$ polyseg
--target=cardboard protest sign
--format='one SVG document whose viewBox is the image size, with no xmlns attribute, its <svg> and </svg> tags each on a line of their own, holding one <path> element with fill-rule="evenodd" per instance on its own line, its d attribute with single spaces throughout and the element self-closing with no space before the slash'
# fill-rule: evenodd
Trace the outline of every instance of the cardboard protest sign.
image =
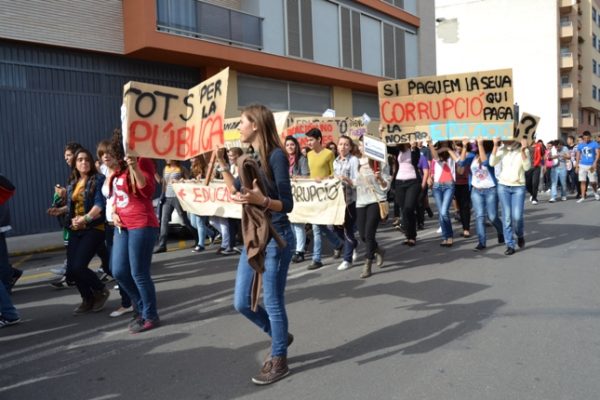
<svg viewBox="0 0 600 400">
<path fill-rule="evenodd" d="M 226 118 L 224 124 L 224 147 L 228 148 L 235 147 L 244 148 L 249 146 L 241 142 L 239 128 L 241 121 L 241 117 L 237 117 L 235 118 Z M 281 135 L 285 128 L 289 114 L 289 110 L 284 112 L 277 112 L 273 113 L 278 134 Z"/>
<path fill-rule="evenodd" d="M 519 141 L 525 138 L 530 146 L 535 140 L 535 137 L 537 126 L 539 123 L 540 117 L 525 113 L 524 112 L 514 134 L 514 138 Z"/>
<path fill-rule="evenodd" d="M 344 198 L 344 192 L 341 181 L 337 179 L 329 179 L 318 183 L 313 180 L 306 180 L 292 181 L 291 185 L 294 202 L 294 208 L 288 216 L 291 222 L 298 223 L 313 223 L 329 225 L 340 225 L 344 223 L 346 205 Z M 242 214 L 242 206 L 233 202 L 231 193 L 224 182 L 219 180 L 213 180 L 208 186 L 197 182 L 181 182 L 172 184 L 182 208 L 186 211 L 200 216 L 215 216 L 240 219 Z"/>
<path fill-rule="evenodd" d="M 322 144 L 325 145 L 330 142 L 337 142 L 340 135 L 345 135 L 350 137 L 354 140 L 358 140 L 362 136 L 367 134 L 367 126 L 362 117 L 351 118 L 349 117 L 318 117 L 306 116 L 300 117 L 287 118 L 289 127 L 285 130 L 281 136 L 282 143 L 287 135 L 293 135 L 299 142 L 301 148 L 307 146 L 307 138 L 304 134 L 312 128 L 317 128 L 321 130 L 322 134 Z"/>
<path fill-rule="evenodd" d="M 223 128 L 228 84 L 229 69 L 227 68 L 189 90 L 131 81 L 124 86 L 124 94 L 122 114 L 124 140 L 126 145 L 125 152 L 130 155 L 166 159 L 184 160 L 213 150 L 216 145 L 223 146 L 224 140 Z"/>
<path fill-rule="evenodd" d="M 344 190 L 340 179 L 328 179 L 320 182 L 312 180 L 298 180 L 292 182 L 292 191 L 294 202 L 294 206 L 292 211 L 288 216 L 292 223 L 308 223 L 324 225 L 343 225 L 345 216 L 346 203 L 344 197 Z"/>
<path fill-rule="evenodd" d="M 363 145 L 364 155 L 374 160 L 382 162 L 387 163 L 387 148 L 386 144 L 382 141 L 378 139 L 365 135 L 363 138 Z"/>
<path fill-rule="evenodd" d="M 406 143 L 430 138 L 434 141 L 482 137 L 488 139 L 499 137 L 503 139 L 511 139 L 513 135 L 513 100 L 512 69 L 506 69 L 451 75 L 421 77 L 417 78 L 378 82 L 378 88 L 381 123 L 384 127 L 382 138 L 387 145 Z"/>
<path fill-rule="evenodd" d="M 231 194 L 227 186 L 223 181 L 214 180 L 208 185 L 195 182 L 185 182 L 173 183 L 173 188 L 182 207 L 185 211 L 198 215 L 205 216 L 215 216 L 241 219 L 242 211 L 242 206 L 233 202 Z"/>
</svg>

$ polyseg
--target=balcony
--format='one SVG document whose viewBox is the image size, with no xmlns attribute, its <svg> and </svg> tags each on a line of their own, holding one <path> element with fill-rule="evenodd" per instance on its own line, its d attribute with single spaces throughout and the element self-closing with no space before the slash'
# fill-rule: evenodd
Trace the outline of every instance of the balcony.
<svg viewBox="0 0 600 400">
<path fill-rule="evenodd" d="M 575 121 L 572 113 L 563 113 L 562 115 L 561 113 L 560 126 L 562 128 L 575 128 Z"/>
<path fill-rule="evenodd" d="M 574 60 L 573 53 L 571 52 L 561 52 L 560 61 L 560 66 L 561 70 L 570 69 L 574 68 Z"/>
<path fill-rule="evenodd" d="M 560 95 L 561 99 L 570 99 L 574 97 L 574 91 L 573 84 L 571 83 L 563 83 L 561 86 L 561 90 Z"/>
<path fill-rule="evenodd" d="M 566 43 L 570 42 L 572 39 L 574 35 L 574 30 L 573 25 L 571 21 L 561 21 L 560 28 L 560 38 L 561 42 Z"/>
<path fill-rule="evenodd" d="M 572 9 L 576 4 L 576 0 L 560 0 L 559 3 L 560 8 L 560 12 L 561 14 L 565 14 L 570 13 Z"/>
<path fill-rule="evenodd" d="M 178 35 L 207 40 L 260 50 L 263 46 L 262 33 L 262 18 L 242 12 L 225 8 L 197 0 L 156 0 L 157 10 L 157 18 L 156 25 L 158 31 Z"/>
</svg>

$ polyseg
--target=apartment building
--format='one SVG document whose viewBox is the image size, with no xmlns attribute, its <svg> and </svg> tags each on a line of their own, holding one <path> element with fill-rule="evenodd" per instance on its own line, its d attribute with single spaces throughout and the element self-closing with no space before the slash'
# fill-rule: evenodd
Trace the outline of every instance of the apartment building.
<svg viewBox="0 0 600 400">
<path fill-rule="evenodd" d="M 436 0 L 436 42 L 438 74 L 453 73 L 492 69 L 513 68 L 514 99 L 520 112 L 527 112 L 541 117 L 537 136 L 545 141 L 576 134 L 588 129 L 593 132 L 600 130 L 600 38 L 600 9 L 598 0 L 487 0 L 475 1 L 453 0 Z"/>
<path fill-rule="evenodd" d="M 209 0 L 86 0 L 22 1 L 0 0 L 0 169 L 16 183 L 19 189 L 13 203 L 13 225 L 17 234 L 50 231 L 58 228 L 56 221 L 44 216 L 54 185 L 65 181 L 68 172 L 61 158 L 65 142 L 77 141 L 90 148 L 119 125 L 119 109 L 123 84 L 132 80 L 189 88 L 229 65 L 234 72 L 230 76 L 227 116 L 237 116 L 241 107 L 252 102 L 261 102 L 276 110 L 288 110 L 297 115 L 319 115 L 330 107 L 343 116 L 367 114 L 378 119 L 377 80 L 436 74 L 434 0 Z"/>
</svg>

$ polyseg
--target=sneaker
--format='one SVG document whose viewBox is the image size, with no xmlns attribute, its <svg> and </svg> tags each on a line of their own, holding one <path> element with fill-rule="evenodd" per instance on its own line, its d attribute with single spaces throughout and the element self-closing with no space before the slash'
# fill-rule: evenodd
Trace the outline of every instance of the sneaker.
<svg viewBox="0 0 600 400">
<path fill-rule="evenodd" d="M 55 288 L 60 289 L 67 288 L 68 286 L 66 281 L 66 277 L 63 275 L 62 277 L 54 281 L 50 282 L 50 285 L 54 287 Z"/>
<path fill-rule="evenodd" d="M 561 199 L 561 201 L 567 201 L 567 197 L 566 196 L 562 196 Z"/>
<path fill-rule="evenodd" d="M 515 253 L 515 249 L 511 247 L 509 247 L 505 250 L 504 254 L 507 255 L 513 255 Z"/>
<path fill-rule="evenodd" d="M 343 249 L 343 245 L 342 245 L 335 249 L 334 248 L 333 259 L 338 259 L 342 256 L 341 255 Z"/>
<path fill-rule="evenodd" d="M 105 283 L 115 279 L 110 276 L 110 275 L 104 272 L 102 272 L 98 275 L 101 282 Z"/>
<path fill-rule="evenodd" d="M 311 263 L 311 264 L 308 265 L 307 270 L 315 270 L 320 268 L 323 267 L 323 263 L 319 261 L 314 261 L 314 259 Z"/>
<path fill-rule="evenodd" d="M 353 250 L 352 258 L 352 262 L 354 263 L 358 257 L 358 254 L 356 250 L 357 249 Z"/>
<path fill-rule="evenodd" d="M 582 197 L 578 199 L 577 202 L 578 203 L 582 203 L 585 199 L 586 198 Z"/>
<path fill-rule="evenodd" d="M 274 357 L 266 362 L 265 362 L 258 375 L 257 375 L 252 378 L 252 382 L 257 385 L 266 385 L 271 384 L 288 376 L 290 373 L 289 369 L 287 365 L 287 359 L 284 355 L 280 357 Z"/>
<path fill-rule="evenodd" d="M 429 218 L 432 218 L 434 214 L 433 213 L 432 209 L 429 207 L 428 207 L 425 209 L 427 213 Z"/>
<path fill-rule="evenodd" d="M 392 221 L 392 226 L 395 227 L 399 226 L 400 224 L 400 218 L 394 218 L 393 223 Z"/>
<path fill-rule="evenodd" d="M 221 248 L 221 252 L 218 254 L 225 256 L 239 254 L 233 248 L 225 249 Z"/>
<path fill-rule="evenodd" d="M 291 260 L 294 263 L 299 263 L 304 261 L 304 252 L 295 252 Z"/>
<path fill-rule="evenodd" d="M 336 269 L 340 271 L 347 270 L 352 267 L 352 265 L 351 263 L 347 261 L 343 261 Z"/>
<path fill-rule="evenodd" d="M 555 198 L 551 198 L 550 197 L 549 202 L 552 203 L 556 202 L 556 199 Z"/>
<path fill-rule="evenodd" d="M 154 249 L 153 254 L 157 254 L 166 252 L 168 250 L 164 247 L 158 247 Z"/>
<path fill-rule="evenodd" d="M 197 253 L 205 251 L 205 247 L 199 245 L 195 246 L 192 250 L 192 252 Z"/>
<path fill-rule="evenodd" d="M 524 237 L 521 237 L 517 238 L 517 243 L 519 248 L 523 248 L 525 245 L 525 241 Z"/>
<path fill-rule="evenodd" d="M 131 334 L 135 334 L 147 331 L 155 328 L 160 326 L 160 319 L 153 320 L 149 320 L 136 319 L 129 325 L 129 330 Z"/>
<path fill-rule="evenodd" d="M 64 267 L 56 268 L 54 268 L 50 269 L 50 272 L 56 275 L 61 276 L 65 275 L 66 273 L 66 267 L 62 266 Z"/>
<path fill-rule="evenodd" d="M 473 250 L 478 252 L 483 250 L 487 247 L 479 243 Z"/>
<path fill-rule="evenodd" d="M 114 318 L 117 317 L 118 317 L 130 312 L 133 312 L 133 308 L 132 306 L 128 307 L 123 307 L 121 306 L 116 310 L 110 313 L 109 316 Z"/>
<path fill-rule="evenodd" d="M 442 230 L 441 225 L 436 231 L 437 234 L 442 233 Z"/>
<path fill-rule="evenodd" d="M 532 202 L 533 200 L 533 196 L 530 196 L 529 201 Z"/>
<path fill-rule="evenodd" d="M 499 234 L 501 235 L 498 235 L 498 244 L 503 244 L 505 243 L 505 239 L 503 234 Z"/>
<path fill-rule="evenodd" d="M 5 317 L 1 316 L 0 317 L 0 328 L 1 328 L 17 324 L 21 321 L 20 318 L 19 318 L 12 320 L 6 319 Z"/>
<path fill-rule="evenodd" d="M 110 290 L 109 292 L 108 288 L 104 287 L 101 291 L 96 291 L 94 294 L 92 311 L 95 312 L 99 312 L 103 309 L 106 302 L 110 295 Z"/>
<path fill-rule="evenodd" d="M 242 250 L 237 247 L 233 247 L 232 249 L 235 253 L 240 254 L 242 253 Z"/>
<path fill-rule="evenodd" d="M 532 200 L 531 203 L 533 205 L 537 205 L 538 203 L 538 201 L 536 200 Z"/>
<path fill-rule="evenodd" d="M 594 193 L 595 200 L 600 201 L 600 194 L 596 193 Z"/>
</svg>

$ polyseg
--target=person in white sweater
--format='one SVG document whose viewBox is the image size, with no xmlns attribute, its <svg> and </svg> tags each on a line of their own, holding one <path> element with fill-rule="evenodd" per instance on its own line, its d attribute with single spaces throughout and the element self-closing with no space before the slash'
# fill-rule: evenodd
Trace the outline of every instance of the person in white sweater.
<svg viewBox="0 0 600 400">
<path fill-rule="evenodd" d="M 501 171 L 498 177 L 498 194 L 502 209 L 502 222 L 506 247 L 505 255 L 511 255 L 515 253 L 515 241 L 513 235 L 513 229 L 517 239 L 517 244 L 520 248 L 525 247 L 523 215 L 525 194 L 525 172 L 531 168 L 530 153 L 527 145 L 527 141 L 523 140 L 519 143 L 515 141 L 505 141 L 504 145 L 500 148 L 501 138 L 493 138 L 494 145 L 490 159 L 490 166 L 501 165 Z"/>
</svg>

